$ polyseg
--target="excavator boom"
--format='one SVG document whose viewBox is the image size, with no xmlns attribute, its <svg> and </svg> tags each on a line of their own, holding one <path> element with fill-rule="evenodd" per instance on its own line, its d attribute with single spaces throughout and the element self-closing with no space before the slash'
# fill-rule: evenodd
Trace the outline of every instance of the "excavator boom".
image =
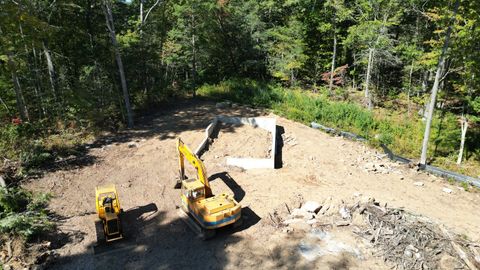
<svg viewBox="0 0 480 270">
<path fill-rule="evenodd" d="M 181 214 L 181 218 L 195 231 L 204 239 L 210 238 L 214 235 L 215 229 L 232 224 L 241 224 L 241 205 L 229 194 L 221 194 L 213 195 L 207 176 L 205 167 L 203 163 L 183 142 L 179 137 L 177 143 L 177 148 L 179 156 L 179 170 L 180 178 L 177 182 L 176 188 L 181 188 Z M 197 175 L 195 179 L 186 179 L 185 174 L 185 166 L 184 161 L 185 159 L 196 169 Z"/>
<path fill-rule="evenodd" d="M 202 182 L 205 187 L 205 197 L 207 198 L 212 196 L 212 192 L 207 176 L 205 167 L 203 163 L 183 142 L 180 138 L 178 138 L 177 145 L 179 156 L 180 179 L 177 183 L 181 184 L 181 181 L 185 179 L 185 171 L 184 158 L 196 169 L 197 173 L 198 180 Z"/>
</svg>

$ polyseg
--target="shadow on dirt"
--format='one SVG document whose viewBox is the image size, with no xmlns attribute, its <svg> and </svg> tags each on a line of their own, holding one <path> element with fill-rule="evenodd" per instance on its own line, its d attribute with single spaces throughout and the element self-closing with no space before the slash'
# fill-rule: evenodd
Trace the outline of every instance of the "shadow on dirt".
<svg viewBox="0 0 480 270">
<path fill-rule="evenodd" d="M 229 188 L 234 194 L 234 199 L 238 202 L 240 202 L 245 196 L 245 192 L 239 184 L 232 178 L 228 172 L 219 172 L 221 173 L 216 173 L 212 175 L 209 177 L 209 181 L 213 181 L 218 178 L 220 178 Z"/>
<path fill-rule="evenodd" d="M 135 128 L 118 132 L 100 137 L 91 143 L 76 146 L 70 149 L 62 149 L 56 152 L 68 153 L 68 155 L 51 162 L 46 163 L 36 168 L 36 172 L 35 177 L 39 177 L 46 172 L 53 172 L 59 170 L 70 170 L 89 166 L 102 161 L 90 152 L 94 149 L 101 149 L 107 151 L 110 146 L 126 143 L 130 143 L 129 147 L 134 147 L 144 139 L 158 138 L 159 140 L 176 139 L 181 132 L 199 130 L 205 129 L 211 121 L 217 115 L 225 115 L 249 117 L 255 117 L 264 114 L 261 110 L 253 109 L 248 107 L 240 106 L 233 108 L 220 109 L 215 107 L 215 103 L 210 101 L 189 99 L 178 101 L 175 105 L 148 115 L 137 118 Z M 235 132 L 233 127 L 222 131 L 229 132 Z"/>
<path fill-rule="evenodd" d="M 49 269 L 174 269 L 223 269 L 231 259 L 226 250 L 226 246 L 236 244 L 243 238 L 235 234 L 248 228 L 260 222 L 260 217 L 247 207 L 242 209 L 243 223 L 238 229 L 230 226 L 219 229 L 215 237 L 207 241 L 200 240 L 188 227 L 184 222 L 178 219 L 165 223 L 165 212 L 159 212 L 154 203 L 141 207 L 135 208 L 125 212 L 125 238 L 101 247 L 102 249 L 95 248 L 95 255 L 93 252 L 94 244 L 88 245 L 88 251 L 83 253 L 61 257 L 49 265 Z"/>
</svg>

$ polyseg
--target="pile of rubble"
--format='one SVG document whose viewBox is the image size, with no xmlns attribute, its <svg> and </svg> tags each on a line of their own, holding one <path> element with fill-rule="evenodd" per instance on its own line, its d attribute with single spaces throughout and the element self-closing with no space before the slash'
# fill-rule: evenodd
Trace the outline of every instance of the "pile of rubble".
<svg viewBox="0 0 480 270">
<path fill-rule="evenodd" d="M 368 173 L 375 174 L 389 174 L 394 173 L 401 174 L 399 167 L 403 165 L 398 163 L 393 162 L 389 159 L 387 154 L 381 154 L 376 151 L 370 151 L 364 148 L 363 153 L 360 153 L 358 158 L 350 164 L 350 165 L 361 169 Z"/>
<path fill-rule="evenodd" d="M 348 202 L 341 200 L 336 202 L 329 198 L 322 203 L 311 201 L 299 204 L 292 209 L 285 203 L 286 215 L 282 217 L 278 208 L 270 217 L 271 223 L 287 233 L 298 232 L 310 233 L 320 230 L 325 231 L 334 230 L 338 227 L 351 228 L 352 232 L 363 240 L 375 250 L 375 256 L 380 256 L 389 264 L 398 269 L 480 269 L 480 244 L 468 242 L 449 232 L 441 225 L 434 223 L 423 217 L 411 214 L 401 209 L 390 208 L 377 202 L 373 198 L 356 196 Z"/>
</svg>

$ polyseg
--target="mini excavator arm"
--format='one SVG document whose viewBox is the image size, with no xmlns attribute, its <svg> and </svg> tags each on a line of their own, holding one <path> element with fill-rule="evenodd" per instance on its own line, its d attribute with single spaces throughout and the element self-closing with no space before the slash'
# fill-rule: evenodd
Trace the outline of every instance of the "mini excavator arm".
<svg viewBox="0 0 480 270">
<path fill-rule="evenodd" d="M 205 195 L 207 198 L 212 196 L 212 193 L 207 176 L 205 167 L 203 163 L 183 142 L 179 137 L 177 143 L 177 148 L 179 155 L 179 165 L 180 181 L 185 180 L 185 171 L 184 158 L 197 170 L 197 177 L 205 187 Z"/>
</svg>

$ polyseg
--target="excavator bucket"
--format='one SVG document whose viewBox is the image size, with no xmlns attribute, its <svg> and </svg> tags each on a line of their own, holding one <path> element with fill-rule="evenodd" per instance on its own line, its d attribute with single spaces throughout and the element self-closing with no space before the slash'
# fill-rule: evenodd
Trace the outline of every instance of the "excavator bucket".
<svg viewBox="0 0 480 270">
<path fill-rule="evenodd" d="M 174 189 L 180 189 L 181 187 L 182 181 L 178 179 L 177 178 L 175 185 L 174 184 Z"/>
<path fill-rule="evenodd" d="M 183 177 L 184 179 L 182 179 L 182 174 L 181 169 L 179 172 L 179 177 L 176 179 L 175 180 L 176 182 L 174 186 L 174 189 L 180 189 L 182 184 L 182 180 L 186 180 L 185 179 L 185 177 Z"/>
</svg>

